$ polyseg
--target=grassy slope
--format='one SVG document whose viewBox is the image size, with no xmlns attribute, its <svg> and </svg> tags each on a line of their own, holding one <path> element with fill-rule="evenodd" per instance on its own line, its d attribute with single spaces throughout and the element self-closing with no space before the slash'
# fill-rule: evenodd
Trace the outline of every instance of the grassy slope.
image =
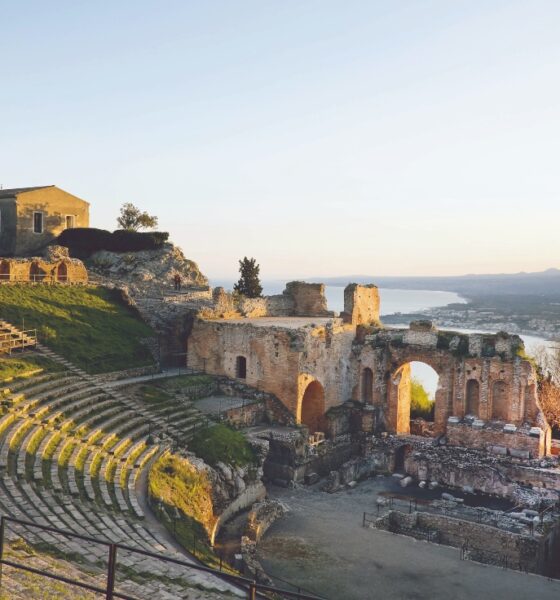
<svg viewBox="0 0 560 600">
<path fill-rule="evenodd" d="M 129 308 L 122 303 L 117 292 L 98 287 L 44 286 L 12 285 L 0 287 L 0 316 L 17 327 L 34 328 L 38 330 L 39 340 L 77 365 L 93 372 L 111 371 L 149 364 L 153 361 L 148 351 L 139 341 L 143 338 L 153 336 L 154 332 Z"/>
<path fill-rule="evenodd" d="M 55 372 L 63 369 L 62 365 L 47 358 L 28 351 L 23 354 L 15 354 L 10 357 L 0 358 L 0 381 L 5 382 L 40 374 L 44 372 Z"/>
</svg>

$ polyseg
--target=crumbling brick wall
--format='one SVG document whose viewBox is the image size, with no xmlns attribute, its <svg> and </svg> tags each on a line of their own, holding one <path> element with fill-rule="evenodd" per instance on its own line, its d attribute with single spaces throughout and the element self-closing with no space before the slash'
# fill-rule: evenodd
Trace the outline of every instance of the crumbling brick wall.
<svg viewBox="0 0 560 600">
<path fill-rule="evenodd" d="M 50 260 L 39 257 L 25 259 L 21 258 L 0 258 L 0 283 L 23 283 L 27 282 L 38 283 L 88 283 L 88 275 L 86 267 L 80 260 L 67 258 L 63 258 L 54 260 Z"/>
</svg>

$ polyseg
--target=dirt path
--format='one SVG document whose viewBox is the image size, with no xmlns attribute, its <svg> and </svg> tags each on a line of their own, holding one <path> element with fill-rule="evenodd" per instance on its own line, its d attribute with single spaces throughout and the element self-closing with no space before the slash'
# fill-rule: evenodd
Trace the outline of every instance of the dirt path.
<svg viewBox="0 0 560 600">
<path fill-rule="evenodd" d="M 330 494 L 307 488 L 291 490 L 270 488 L 271 496 L 280 499 L 290 507 L 292 512 L 271 527 L 260 545 L 260 559 L 268 574 L 286 579 L 330 600 L 417 600 L 430 598 L 452 600 L 525 600 L 529 598 L 548 600 L 560 598 L 560 581 L 551 581 L 543 577 L 511 571 L 460 560 L 458 549 L 432 544 L 407 537 L 361 527 L 362 512 L 375 512 L 376 493 L 384 489 L 383 479 L 375 479 L 360 484 L 353 490 Z"/>
</svg>

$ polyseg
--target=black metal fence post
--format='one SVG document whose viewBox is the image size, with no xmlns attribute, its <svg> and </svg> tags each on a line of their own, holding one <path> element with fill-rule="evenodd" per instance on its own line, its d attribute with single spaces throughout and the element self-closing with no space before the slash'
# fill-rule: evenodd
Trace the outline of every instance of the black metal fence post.
<svg viewBox="0 0 560 600">
<path fill-rule="evenodd" d="M 114 589 L 115 579 L 116 563 L 117 547 L 115 544 L 111 544 L 109 549 L 108 572 L 107 579 L 107 583 L 106 600 L 113 600 Z"/>
<path fill-rule="evenodd" d="M 2 515 L 0 521 L 0 590 L 2 587 L 2 566 L 4 555 L 4 545 L 5 523 L 5 517 L 6 516 Z"/>
<path fill-rule="evenodd" d="M 257 590 L 256 583 L 252 582 L 249 587 L 248 594 L 248 600 L 256 600 L 257 594 Z"/>
</svg>

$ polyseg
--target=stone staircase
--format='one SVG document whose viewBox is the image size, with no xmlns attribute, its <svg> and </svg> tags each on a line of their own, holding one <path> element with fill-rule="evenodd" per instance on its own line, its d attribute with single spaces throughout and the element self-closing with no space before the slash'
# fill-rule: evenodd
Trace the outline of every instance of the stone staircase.
<svg viewBox="0 0 560 600">
<path fill-rule="evenodd" d="M 37 376 L 0 388 L 0 512 L 6 515 L 113 542 L 119 542 L 138 549 L 174 556 L 183 560 L 192 560 L 180 550 L 164 529 L 144 514 L 145 493 L 138 484 L 142 474 L 156 458 L 174 442 L 184 444 L 202 418 L 192 406 L 162 406 L 153 410 L 133 397 L 104 384 L 40 344 L 40 352 L 64 366 L 64 371 Z M 194 571 L 138 555 L 121 555 L 118 563 L 133 571 L 135 576 L 147 579 L 140 598 L 217 598 L 239 593 L 237 589 L 215 576 Z M 31 545 L 79 557 L 80 561 L 93 565 L 104 559 L 97 548 L 54 536 L 50 533 L 11 525 L 12 536 L 18 535 Z"/>
</svg>

